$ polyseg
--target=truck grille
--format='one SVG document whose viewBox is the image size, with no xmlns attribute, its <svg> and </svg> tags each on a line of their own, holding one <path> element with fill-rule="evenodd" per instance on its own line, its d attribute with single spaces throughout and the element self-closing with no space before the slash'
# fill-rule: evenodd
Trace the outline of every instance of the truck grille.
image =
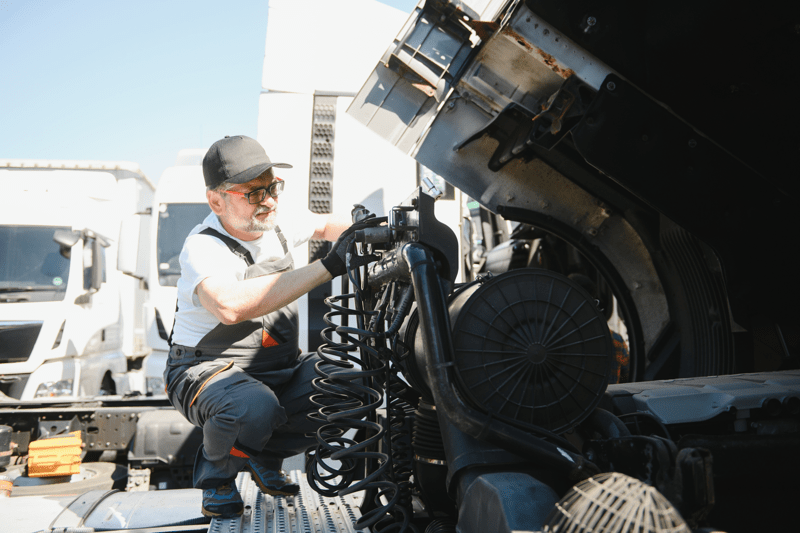
<svg viewBox="0 0 800 533">
<path fill-rule="evenodd" d="M 0 321 L 0 363 L 24 362 L 28 360 L 39 334 L 42 325 L 42 321 Z"/>
</svg>

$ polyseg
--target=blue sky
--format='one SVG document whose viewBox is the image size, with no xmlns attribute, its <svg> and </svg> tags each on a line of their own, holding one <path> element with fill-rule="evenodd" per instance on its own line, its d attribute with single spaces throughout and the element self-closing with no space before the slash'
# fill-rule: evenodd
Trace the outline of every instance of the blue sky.
<svg viewBox="0 0 800 533">
<path fill-rule="evenodd" d="M 234 0 L 227 2 L 204 0 L 0 0 L 0 158 L 125 160 L 136 162 L 155 183 L 165 168 L 173 164 L 179 149 L 202 147 L 231 132 L 255 137 L 267 21 L 267 0 Z M 410 14 L 418 0 L 377 0 Z"/>
</svg>

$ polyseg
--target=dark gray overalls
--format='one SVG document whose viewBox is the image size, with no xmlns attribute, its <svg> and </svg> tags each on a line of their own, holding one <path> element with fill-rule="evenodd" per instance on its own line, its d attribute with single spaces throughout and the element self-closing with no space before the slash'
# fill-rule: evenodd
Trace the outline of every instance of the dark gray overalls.
<svg viewBox="0 0 800 533">
<path fill-rule="evenodd" d="M 194 347 L 172 345 L 165 372 L 168 397 L 173 406 L 195 425 L 203 428 L 203 443 L 198 453 L 194 470 L 194 487 L 203 489 L 216 487 L 235 478 L 250 456 L 269 469 L 279 470 L 283 459 L 304 451 L 315 442 L 314 438 L 303 434 L 316 432 L 318 425 L 305 416 L 316 409 L 308 399 L 313 392 L 311 381 L 315 376 L 314 365 L 319 359 L 316 354 L 299 355 L 298 336 L 297 303 L 293 303 L 262 317 L 231 325 L 218 324 Z M 285 254 L 282 259 L 255 264 L 249 252 L 236 241 L 209 227 L 199 233 L 223 240 L 231 251 L 247 262 L 245 279 L 292 270 L 293 262 L 284 235 L 275 227 Z"/>
</svg>

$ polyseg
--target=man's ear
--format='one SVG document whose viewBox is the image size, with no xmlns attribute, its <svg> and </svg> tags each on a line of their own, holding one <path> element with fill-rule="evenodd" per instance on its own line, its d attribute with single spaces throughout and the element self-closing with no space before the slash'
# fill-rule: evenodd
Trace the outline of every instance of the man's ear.
<svg viewBox="0 0 800 533">
<path fill-rule="evenodd" d="M 213 212 L 219 216 L 224 212 L 225 202 L 223 198 L 221 193 L 214 191 L 207 191 L 206 194 L 208 203 L 211 208 Z"/>
</svg>

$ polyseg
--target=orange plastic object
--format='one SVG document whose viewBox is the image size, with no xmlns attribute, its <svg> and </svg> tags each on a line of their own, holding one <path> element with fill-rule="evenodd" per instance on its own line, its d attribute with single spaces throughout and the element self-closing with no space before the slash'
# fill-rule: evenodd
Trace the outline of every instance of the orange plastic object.
<svg viewBox="0 0 800 533">
<path fill-rule="evenodd" d="M 0 498 L 9 497 L 13 488 L 13 481 L 9 477 L 4 475 L 0 475 Z"/>
<path fill-rule="evenodd" d="M 81 431 L 76 431 L 67 435 L 42 439 L 29 443 L 28 472 L 28 477 L 47 477 L 72 475 L 80 473 Z"/>
</svg>

